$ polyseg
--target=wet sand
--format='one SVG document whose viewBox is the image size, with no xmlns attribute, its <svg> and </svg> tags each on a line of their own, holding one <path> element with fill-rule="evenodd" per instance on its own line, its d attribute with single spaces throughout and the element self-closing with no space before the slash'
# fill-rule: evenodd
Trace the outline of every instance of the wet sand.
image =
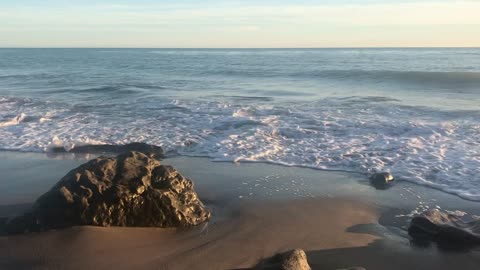
<svg viewBox="0 0 480 270">
<path fill-rule="evenodd" d="M 299 168 L 291 168 L 265 164 L 237 164 L 212 162 L 207 159 L 178 157 L 163 161 L 175 166 L 184 175 L 194 179 L 199 196 L 213 212 L 214 218 L 204 226 L 187 230 L 144 228 L 105 228 L 85 226 L 50 232 L 0 237 L 0 269 L 247 269 L 256 265 L 259 261 L 276 253 L 295 248 L 305 249 L 312 269 L 335 269 L 354 266 L 362 266 L 369 269 L 480 269 L 480 251 L 458 252 L 443 252 L 434 247 L 420 248 L 411 245 L 405 231 L 407 219 L 399 215 L 405 214 L 428 207 L 465 211 L 470 216 L 479 214 L 480 203 L 466 201 L 448 194 L 407 183 L 399 183 L 390 190 L 380 191 L 373 189 L 363 176 L 334 172 L 325 172 Z M 54 159 L 41 154 L 30 154 L 10 152 L 0 152 L 0 190 L 2 199 L 0 203 L 0 217 L 21 212 L 37 197 L 59 180 L 67 171 L 86 161 L 68 156 L 58 156 Z"/>
<path fill-rule="evenodd" d="M 375 222 L 375 210 L 351 202 L 331 200 L 312 200 L 270 204 L 246 204 L 232 212 L 224 220 L 210 223 L 204 227 L 186 231 L 144 228 L 115 228 L 77 227 L 65 230 L 4 238 L 0 240 L 2 249 L 0 253 L 6 269 L 30 268 L 34 266 L 38 269 L 229 269 L 251 267 L 262 258 L 271 256 L 280 251 L 287 250 L 292 247 L 298 247 L 310 250 L 321 250 L 335 248 L 347 248 L 364 246 L 378 238 L 370 235 L 345 232 L 353 224 Z"/>
</svg>

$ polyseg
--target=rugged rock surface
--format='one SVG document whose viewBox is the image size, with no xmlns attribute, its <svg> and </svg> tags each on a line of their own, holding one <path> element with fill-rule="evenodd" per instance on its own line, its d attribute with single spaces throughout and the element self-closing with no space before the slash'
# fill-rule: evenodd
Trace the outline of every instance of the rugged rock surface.
<svg viewBox="0 0 480 270">
<path fill-rule="evenodd" d="M 8 222 L 5 229 L 9 233 L 19 233 L 29 231 L 40 231 L 77 225 L 116 226 L 167 227 L 181 227 L 197 225 L 209 220 L 210 214 L 199 199 L 193 188 L 193 183 L 184 177 L 171 166 L 160 165 L 159 161 L 139 152 L 129 152 L 113 158 L 101 157 L 90 161 L 71 171 L 58 182 L 52 189 L 40 197 L 29 212 Z"/>
<path fill-rule="evenodd" d="M 51 148 L 50 150 L 55 153 L 83 153 L 98 154 L 107 153 L 120 154 L 132 151 L 140 152 L 150 157 L 159 158 L 164 158 L 164 152 L 162 148 L 158 146 L 135 142 L 136 143 L 125 144 L 127 145 L 111 145 L 107 144 L 101 145 L 90 145 L 76 146 L 71 149 L 67 152 L 64 147 L 59 147 Z"/>
<path fill-rule="evenodd" d="M 271 270 L 311 270 L 307 260 L 307 257 L 304 251 L 300 249 L 295 249 L 275 256 L 272 258 L 261 263 L 254 269 Z"/>
<path fill-rule="evenodd" d="M 381 173 L 376 173 L 371 176 L 370 179 L 370 183 L 377 189 L 386 189 L 391 185 L 394 180 L 394 179 L 393 175 L 387 172 L 379 172 Z"/>
<path fill-rule="evenodd" d="M 438 247 L 444 249 L 469 249 L 474 247 L 480 245 L 480 236 L 477 230 L 479 228 L 479 221 L 475 221 L 468 223 L 463 222 L 456 216 L 441 212 L 438 210 L 432 210 L 424 213 L 423 216 L 417 216 L 413 218 L 409 227 L 408 232 L 412 238 L 414 243 L 421 245 L 427 245 L 431 242 L 437 243 Z"/>
</svg>

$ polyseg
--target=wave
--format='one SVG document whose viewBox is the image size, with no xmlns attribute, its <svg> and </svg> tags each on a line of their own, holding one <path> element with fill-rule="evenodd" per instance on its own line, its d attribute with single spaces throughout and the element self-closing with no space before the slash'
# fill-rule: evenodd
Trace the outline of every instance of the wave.
<svg viewBox="0 0 480 270">
<path fill-rule="evenodd" d="M 366 174 L 376 171 L 390 171 L 399 179 L 425 185 L 456 194 L 464 198 L 480 201 L 480 123 L 477 111 L 473 113 L 460 111 L 450 112 L 402 105 L 389 98 L 371 96 L 365 97 L 328 98 L 316 101 L 300 102 L 290 102 L 285 105 L 252 100 L 243 104 L 235 100 L 181 100 L 143 100 L 140 104 L 133 102 L 124 106 L 104 108 L 95 106 L 80 109 L 74 106 L 61 106 L 56 103 L 23 102 L 19 99 L 0 99 L 0 119 L 4 119 L 0 127 L 0 149 L 47 152 L 54 148 L 70 149 L 79 145 L 99 144 L 120 145 L 132 142 L 144 142 L 161 146 L 167 151 L 190 156 L 206 156 L 219 161 L 244 162 L 267 162 L 290 166 L 298 166 L 324 170 L 340 170 Z"/>
<path fill-rule="evenodd" d="M 54 94 L 70 94 L 68 95 L 77 94 L 110 95 L 114 94 L 122 96 L 115 96 L 116 98 L 120 98 L 124 95 L 130 95 L 143 94 L 151 90 L 160 90 L 167 89 L 164 87 L 151 84 L 124 84 L 118 84 L 98 86 L 82 88 L 63 87 L 55 89 L 55 88 L 44 90 L 45 93 Z"/>
<path fill-rule="evenodd" d="M 57 78 L 60 76 L 58 74 L 44 73 L 31 73 L 29 74 L 14 74 L 0 75 L 0 80 L 5 79 L 25 80 L 28 79 L 41 79 L 39 80 L 48 79 L 52 79 Z"/>
<path fill-rule="evenodd" d="M 75 91 L 81 93 L 108 94 L 134 94 L 139 92 L 138 90 L 132 89 L 128 89 L 122 86 L 112 85 L 108 85 L 110 86 L 104 86 L 94 87 L 88 88 L 78 89 Z"/>
<path fill-rule="evenodd" d="M 211 95 L 207 97 L 214 98 L 219 98 L 230 99 L 240 101 L 256 101 L 269 102 L 274 101 L 274 98 L 266 96 L 246 96 L 228 95 Z"/>
<path fill-rule="evenodd" d="M 427 84 L 441 84 L 470 85 L 476 85 L 480 84 L 480 72 L 449 72 L 417 71 L 378 71 L 356 70 L 329 70 L 325 71 L 314 72 L 311 76 L 327 78 L 342 79 L 365 80 L 388 81 L 393 81 L 415 83 L 424 85 Z"/>
<path fill-rule="evenodd" d="M 383 70 L 305 70 L 301 72 L 292 72 L 289 70 L 278 70 L 274 71 L 270 70 L 252 69 L 247 70 L 203 70 L 201 75 L 214 75 L 227 76 L 265 78 L 283 78 L 298 79 L 331 80 L 336 82 L 363 83 L 375 84 L 382 83 L 395 83 L 399 85 L 405 84 L 416 85 L 423 87 L 429 87 L 434 86 L 442 88 L 463 87 L 469 87 L 477 89 L 480 84 L 480 72 L 446 72 L 424 71 L 405 71 Z"/>
</svg>

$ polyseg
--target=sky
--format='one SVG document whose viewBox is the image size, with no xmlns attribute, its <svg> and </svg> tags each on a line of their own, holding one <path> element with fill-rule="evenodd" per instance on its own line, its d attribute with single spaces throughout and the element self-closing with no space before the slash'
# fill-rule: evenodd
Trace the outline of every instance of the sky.
<svg viewBox="0 0 480 270">
<path fill-rule="evenodd" d="M 328 0 L 194 0 L 161 1 L 141 0 L 0 0 L 0 47 L 101 47 L 196 48 L 265 48 L 360 47 L 480 47 L 480 0 Z"/>
</svg>

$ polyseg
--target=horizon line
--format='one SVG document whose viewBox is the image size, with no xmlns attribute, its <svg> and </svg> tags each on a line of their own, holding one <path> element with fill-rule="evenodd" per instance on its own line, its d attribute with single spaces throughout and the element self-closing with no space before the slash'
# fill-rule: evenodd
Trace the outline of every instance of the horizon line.
<svg viewBox="0 0 480 270">
<path fill-rule="evenodd" d="M 449 49 L 480 49 L 480 46 L 357 46 L 359 47 L 354 46 L 350 47 L 346 46 L 330 47 L 70 47 L 66 46 L 42 47 L 22 47 L 4 47 L 0 46 L 0 49 L 409 49 L 407 48 L 416 49 L 442 49 L 440 48 Z"/>
</svg>

